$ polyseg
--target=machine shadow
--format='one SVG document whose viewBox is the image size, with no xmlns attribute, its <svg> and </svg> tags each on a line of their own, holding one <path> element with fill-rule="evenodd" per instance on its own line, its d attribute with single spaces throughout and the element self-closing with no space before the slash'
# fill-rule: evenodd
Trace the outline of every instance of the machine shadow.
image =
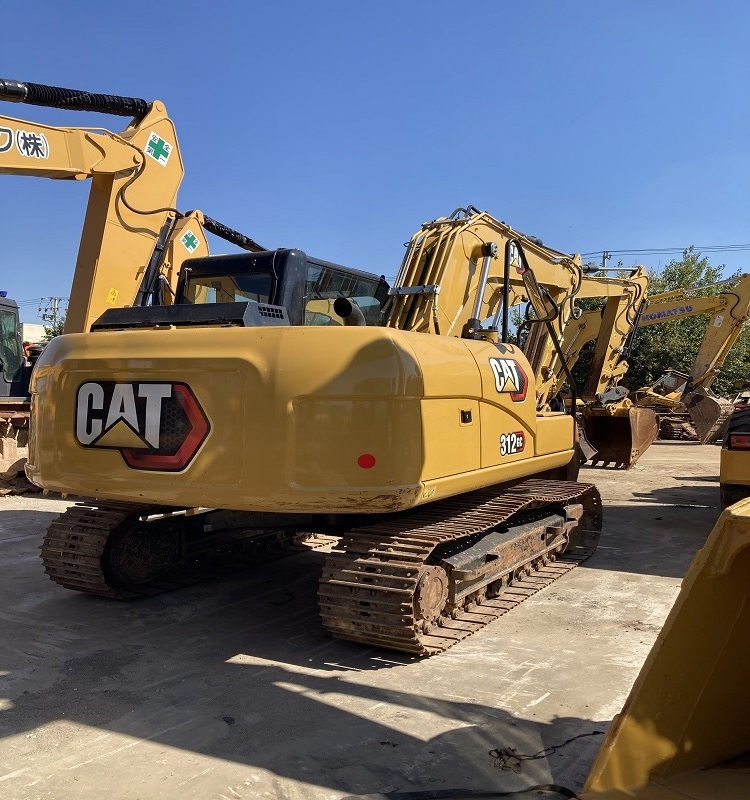
<svg viewBox="0 0 750 800">
<path fill-rule="evenodd" d="M 0 737 L 20 737 L 60 719 L 97 729 L 79 735 L 92 741 L 87 761 L 112 748 L 97 744 L 103 730 L 261 769 L 277 777 L 356 794 L 422 788 L 516 789 L 539 782 L 580 783 L 602 739 L 598 734 L 576 740 L 553 757 L 523 761 L 520 772 L 498 770 L 490 750 L 513 748 L 520 754 L 533 755 L 576 736 L 605 730 L 607 723 L 568 717 L 545 723 L 517 718 L 500 707 L 393 689 L 387 670 L 419 668 L 418 659 L 326 638 L 316 613 L 316 585 L 324 554 L 311 551 L 249 572 L 143 601 L 127 604 L 72 594 L 44 583 L 44 596 L 25 617 L 14 620 L 25 627 L 25 638 L 6 621 L 1 625 L 0 696 L 10 700 L 0 714 Z M 16 757 L 10 770 L 24 765 Z M 43 662 L 42 677 L 33 674 Z"/>
<path fill-rule="evenodd" d="M 703 546 L 719 515 L 718 488 L 699 486 L 680 486 L 634 494 L 632 502 L 605 502 L 603 530 L 597 550 L 591 558 L 583 564 L 583 568 L 680 578 L 684 576 L 696 552 Z"/>
</svg>

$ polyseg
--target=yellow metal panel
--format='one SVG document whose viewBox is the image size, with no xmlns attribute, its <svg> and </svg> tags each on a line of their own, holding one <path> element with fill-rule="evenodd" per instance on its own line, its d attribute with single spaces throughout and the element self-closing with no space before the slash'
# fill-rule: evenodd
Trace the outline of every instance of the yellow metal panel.
<svg viewBox="0 0 750 800">
<path fill-rule="evenodd" d="M 424 399 L 421 404 L 424 459 L 422 467 L 422 478 L 426 481 L 475 470 L 480 467 L 480 430 L 479 403 L 475 400 L 441 399 Z M 472 421 L 468 423 L 461 423 L 461 411 L 470 412 Z"/>
<path fill-rule="evenodd" d="M 399 335 L 399 341 L 407 341 L 418 362 L 424 387 L 424 395 L 428 397 L 461 397 L 479 399 L 482 395 L 482 384 L 476 363 L 467 353 L 468 340 L 446 337 L 439 337 L 402 331 Z M 482 342 L 486 347 L 497 355 L 495 347 Z"/>
<path fill-rule="evenodd" d="M 573 437 L 574 418 L 570 415 L 561 413 L 557 415 L 550 414 L 536 418 L 536 424 L 537 429 L 536 450 L 536 455 L 545 455 L 561 451 L 568 447 Z"/>
<path fill-rule="evenodd" d="M 721 452 L 720 463 L 720 483 L 725 484 L 750 485 L 750 451 L 734 450 L 723 448 Z"/>
<path fill-rule="evenodd" d="M 291 446 L 286 455 L 290 482 L 304 489 L 345 487 L 360 488 L 383 486 L 395 489 L 405 486 L 414 489 L 419 483 L 422 466 L 422 452 L 420 430 L 420 403 L 416 400 L 380 398 L 367 399 L 303 397 L 294 400 L 289 424 L 294 427 L 294 436 L 289 439 Z M 325 506 L 325 496 L 321 496 L 321 506 Z"/>
<path fill-rule="evenodd" d="M 496 345 L 481 341 L 467 341 L 467 347 L 471 352 L 481 378 L 481 415 L 482 447 L 481 467 L 490 468 L 516 461 L 521 461 L 536 455 L 536 398 L 533 372 L 523 353 L 516 346 L 500 344 Z M 507 444 L 508 437 L 517 437 L 523 436 L 523 447 L 514 449 Z M 504 361 L 512 364 L 510 371 L 499 369 L 498 365 Z M 566 450 L 571 446 L 569 441 L 561 450 Z"/>
<path fill-rule="evenodd" d="M 697 553 L 683 583 L 682 590 L 634 686 L 621 714 L 617 716 L 597 757 L 586 786 L 586 799 L 620 797 L 615 790 L 626 791 L 628 797 L 653 797 L 640 789 L 657 782 L 662 785 L 674 776 L 711 766 L 750 751 L 750 682 L 747 678 L 750 626 L 750 500 L 742 501 L 723 512 L 704 547 Z M 719 792 L 708 795 L 685 792 L 685 797 L 725 797 Z M 736 793 L 726 797 L 743 797 Z"/>
</svg>

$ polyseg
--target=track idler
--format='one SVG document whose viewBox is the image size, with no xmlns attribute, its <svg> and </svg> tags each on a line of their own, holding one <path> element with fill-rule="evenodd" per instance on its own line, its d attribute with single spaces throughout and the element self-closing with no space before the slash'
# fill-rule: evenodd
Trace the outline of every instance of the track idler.
<svg viewBox="0 0 750 800">
<path fill-rule="evenodd" d="M 639 408 L 633 405 L 613 407 L 592 405 L 585 408 L 582 415 L 585 434 L 592 447 L 598 452 L 592 457 L 592 463 L 616 468 L 629 469 L 634 465 L 657 437 L 659 429 L 659 419 L 655 411 L 649 408 Z"/>
</svg>

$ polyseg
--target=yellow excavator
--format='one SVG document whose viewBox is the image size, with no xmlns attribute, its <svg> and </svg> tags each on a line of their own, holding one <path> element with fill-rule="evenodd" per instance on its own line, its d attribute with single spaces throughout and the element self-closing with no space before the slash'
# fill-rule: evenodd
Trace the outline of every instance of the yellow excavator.
<svg viewBox="0 0 750 800">
<path fill-rule="evenodd" d="M 658 430 L 663 438 L 678 438 L 673 432 L 685 425 L 684 418 L 691 419 L 701 443 L 713 441 L 722 429 L 733 409 L 732 403 L 716 396 L 710 389 L 712 382 L 738 338 L 750 314 L 750 276 L 744 275 L 716 285 L 679 290 L 652 296 L 634 312 L 628 310 L 621 312 L 613 332 L 607 325 L 607 310 L 585 312 L 567 326 L 562 342 L 562 348 L 569 363 L 575 363 L 585 345 L 594 340 L 597 344 L 590 377 L 582 394 L 587 404 L 583 412 L 585 437 L 597 452 L 592 460 L 617 466 L 626 466 L 624 457 L 631 436 L 636 457 L 652 442 Z M 689 374 L 670 369 L 651 386 L 640 389 L 630 399 L 628 390 L 618 385 L 628 366 L 620 357 L 630 351 L 638 328 L 652 326 L 705 313 L 713 314 Z M 626 423 L 628 414 L 635 416 L 619 435 L 607 419 L 620 417 Z M 729 289 L 717 295 L 695 296 L 696 292 L 727 284 Z M 609 365 L 599 373 L 594 367 L 599 362 Z M 660 415 L 655 431 L 653 411 Z"/>
<path fill-rule="evenodd" d="M 691 290 L 680 290 L 656 296 L 640 320 L 638 325 L 645 326 L 707 313 L 711 314 L 706 332 L 688 373 L 669 370 L 651 386 L 642 388 L 635 393 L 636 403 L 641 407 L 652 407 L 668 419 L 673 427 L 680 424 L 677 415 L 688 414 L 695 428 L 699 442 L 706 444 L 715 440 L 733 411 L 733 403 L 715 395 L 711 390 L 711 385 L 750 317 L 750 274 L 744 274 L 710 287 L 701 287 Z M 695 292 L 727 284 L 726 289 L 719 294 L 706 296 L 695 296 Z"/>
<path fill-rule="evenodd" d="M 621 295 L 609 296 L 600 310 L 583 312 L 570 321 L 564 330 L 561 345 L 565 358 L 571 368 L 578 360 L 585 345 L 596 340 L 581 398 L 582 439 L 590 450 L 584 454 L 593 462 L 628 469 L 632 467 L 649 447 L 658 434 L 658 418 L 654 410 L 637 407 L 628 397 L 628 391 L 618 383 L 629 367 L 625 359 L 629 356 L 636 331 L 638 318 L 649 303 L 647 296 L 648 278 L 645 267 L 636 267 L 621 279 L 623 290 Z M 553 391 L 561 391 L 565 377 L 559 373 Z"/>
<path fill-rule="evenodd" d="M 28 476 L 44 488 L 98 499 L 69 509 L 49 530 L 41 550 L 47 574 L 68 588 L 121 599 L 153 594 L 302 543 L 312 533 L 340 536 L 338 547 L 326 562 L 320 590 L 321 616 L 335 636 L 421 654 L 438 653 L 473 632 L 568 570 L 594 550 L 601 525 L 601 504 L 594 486 L 575 482 L 579 462 L 573 414 L 539 407 L 546 359 L 561 358 L 558 338 L 584 285 L 580 258 L 553 251 L 471 207 L 427 224 L 412 239 L 396 284 L 289 249 L 187 258 L 177 268 L 152 255 L 166 223 L 184 221 L 160 181 L 179 160 L 175 132 L 161 103 L 6 81 L 0 83 L 0 99 L 133 114 L 133 123 L 121 134 L 101 134 L 0 118 L 8 133 L 0 150 L 0 171 L 94 178 L 71 299 L 68 329 L 47 346 L 31 377 L 32 419 Z M 508 312 L 520 302 L 529 305 L 529 358 L 513 340 Z M 108 250 L 119 236 L 145 230 L 142 252 Z M 66 168 L 57 162 L 76 145 L 100 156 Z M 177 171 L 167 184 L 176 191 Z"/>
</svg>

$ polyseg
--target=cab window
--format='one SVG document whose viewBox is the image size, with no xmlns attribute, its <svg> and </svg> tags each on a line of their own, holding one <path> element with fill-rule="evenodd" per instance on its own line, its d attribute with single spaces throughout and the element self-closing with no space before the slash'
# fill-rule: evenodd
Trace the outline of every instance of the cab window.
<svg viewBox="0 0 750 800">
<path fill-rule="evenodd" d="M 187 302 L 199 304 L 241 302 L 251 301 L 264 304 L 268 303 L 272 289 L 272 277 L 270 272 L 259 271 L 244 273 L 190 277 L 187 282 L 184 296 Z"/>
<path fill-rule="evenodd" d="M 16 374 L 22 366 L 21 343 L 18 334 L 17 316 L 13 313 L 0 309 L 0 357 L 2 364 L 0 368 L 4 373 L 7 380 L 12 381 L 16 380 Z"/>
<path fill-rule="evenodd" d="M 367 325 L 382 325 L 381 302 L 374 296 L 380 285 L 380 280 L 354 274 L 328 266 L 309 262 L 307 268 L 307 276 L 305 286 L 305 325 L 317 326 L 324 325 L 343 325 L 343 321 L 333 310 L 333 304 L 336 298 L 344 297 L 355 303 L 362 311 Z"/>
</svg>

